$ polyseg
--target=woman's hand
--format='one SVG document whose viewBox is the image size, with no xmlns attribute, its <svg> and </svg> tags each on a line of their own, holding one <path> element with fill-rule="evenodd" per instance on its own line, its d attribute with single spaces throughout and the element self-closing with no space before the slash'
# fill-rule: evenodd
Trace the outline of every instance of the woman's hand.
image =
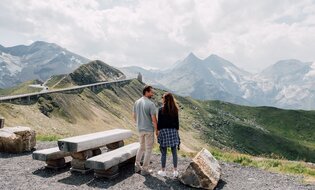
<svg viewBox="0 0 315 190">
<path fill-rule="evenodd" d="M 159 131 L 157 129 L 156 132 L 155 131 L 157 138 L 159 134 Z"/>
</svg>

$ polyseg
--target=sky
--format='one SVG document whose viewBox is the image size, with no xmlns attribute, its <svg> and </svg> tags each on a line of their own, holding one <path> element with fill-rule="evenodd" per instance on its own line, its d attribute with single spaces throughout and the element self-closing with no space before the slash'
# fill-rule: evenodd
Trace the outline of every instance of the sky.
<svg viewBox="0 0 315 190">
<path fill-rule="evenodd" d="M 73 52 L 91 59 L 99 59 L 109 64 L 117 67 L 135 65 L 147 68 L 156 68 L 163 69 L 186 57 L 191 52 L 203 59 L 212 54 L 218 55 L 230 61 L 237 66 L 249 72 L 256 73 L 279 60 L 288 59 L 298 59 L 302 61 L 315 61 L 315 0 L 283 0 L 279 1 L 271 0 L 153 0 L 49 0 L 42 1 L 37 0 L 2 0 L 0 8 L 0 44 L 7 47 L 23 44 L 27 45 L 39 40 L 55 43 Z"/>
</svg>

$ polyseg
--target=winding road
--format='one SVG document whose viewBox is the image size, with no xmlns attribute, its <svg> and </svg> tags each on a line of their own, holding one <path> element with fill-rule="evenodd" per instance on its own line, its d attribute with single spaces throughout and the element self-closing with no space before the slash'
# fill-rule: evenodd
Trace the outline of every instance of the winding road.
<svg viewBox="0 0 315 190">
<path fill-rule="evenodd" d="M 109 85 L 116 84 L 121 84 L 126 83 L 132 80 L 136 79 L 137 78 L 132 78 L 130 79 L 126 79 L 113 81 L 99 82 L 91 84 L 83 85 L 79 86 L 75 86 L 61 89 L 51 90 L 40 92 L 30 93 L 17 95 L 7 96 L 0 97 L 0 102 L 2 102 L 13 101 L 13 100 L 25 98 L 30 100 L 31 97 L 37 97 L 41 95 L 55 93 L 59 93 L 73 91 L 82 89 L 86 88 L 90 88 L 93 90 L 96 88 L 101 87 L 105 88 Z"/>
</svg>

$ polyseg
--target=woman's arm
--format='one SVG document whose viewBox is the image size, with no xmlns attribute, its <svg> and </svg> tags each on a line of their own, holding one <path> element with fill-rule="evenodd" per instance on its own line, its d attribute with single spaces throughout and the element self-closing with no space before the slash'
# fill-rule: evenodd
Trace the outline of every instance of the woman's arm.
<svg viewBox="0 0 315 190">
<path fill-rule="evenodd" d="M 175 126 L 178 131 L 179 129 L 179 115 L 177 115 L 175 119 Z"/>
<path fill-rule="evenodd" d="M 158 112 L 158 117 L 157 128 L 158 132 L 161 128 L 161 119 L 162 121 L 161 112 L 160 108 Z"/>
</svg>

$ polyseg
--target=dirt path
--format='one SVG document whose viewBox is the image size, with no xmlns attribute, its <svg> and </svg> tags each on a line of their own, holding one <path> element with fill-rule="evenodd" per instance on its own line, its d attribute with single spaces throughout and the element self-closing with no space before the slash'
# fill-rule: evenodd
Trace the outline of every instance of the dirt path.
<svg viewBox="0 0 315 190">
<path fill-rule="evenodd" d="M 48 170 L 44 168 L 45 163 L 38 161 L 32 160 L 31 153 L 20 154 L 16 155 L 0 153 L 0 190 L 15 189 L 25 189 L 29 190 L 34 189 L 162 189 L 172 189 L 177 190 L 193 189 L 183 185 L 176 179 L 159 177 L 156 173 L 160 167 L 159 163 L 160 155 L 153 155 L 152 162 L 152 167 L 154 170 L 154 175 L 145 177 L 139 174 L 134 174 L 132 165 L 128 165 L 123 167 L 118 178 L 112 180 L 100 179 L 95 179 L 92 174 L 84 175 L 76 173 L 70 173 L 68 168 L 57 172 L 53 170 Z M 216 189 L 232 190 L 245 189 L 255 189 L 259 190 L 272 189 L 282 189 L 289 190 L 291 189 L 314 190 L 315 186 L 306 186 L 299 183 L 300 178 L 272 173 L 253 168 L 243 167 L 236 164 L 222 163 L 223 174 L 222 179 Z M 56 146 L 56 142 L 38 142 L 37 149 L 42 149 Z M 185 158 L 179 158 L 179 170 L 183 171 L 189 163 L 189 159 Z M 168 159 L 168 165 L 172 161 Z"/>
</svg>

